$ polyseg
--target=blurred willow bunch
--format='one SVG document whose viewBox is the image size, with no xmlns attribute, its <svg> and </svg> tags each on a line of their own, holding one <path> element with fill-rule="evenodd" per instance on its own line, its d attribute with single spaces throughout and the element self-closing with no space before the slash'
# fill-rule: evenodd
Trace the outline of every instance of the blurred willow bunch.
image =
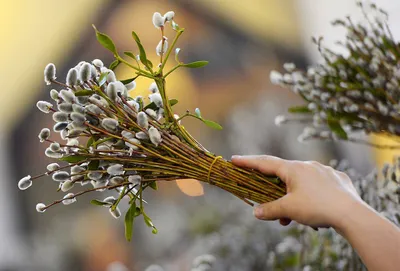
<svg viewBox="0 0 400 271">
<path fill-rule="evenodd" d="M 322 37 L 318 39 L 312 38 L 324 60 L 322 64 L 310 68 L 305 72 L 298 70 L 293 63 L 284 63 L 285 74 L 273 70 L 270 75 L 272 83 L 291 89 L 305 101 L 306 105 L 291 107 L 288 112 L 305 115 L 300 119 L 292 119 L 285 116 L 279 116 L 274 120 L 277 125 L 292 121 L 312 124 L 299 136 L 299 142 L 310 139 L 345 140 L 386 148 L 400 148 L 400 144 L 386 145 L 375 145 L 366 141 L 361 138 L 351 137 L 351 133 L 359 132 L 387 136 L 399 143 L 400 131 L 400 44 L 395 41 L 387 23 L 388 14 L 374 4 L 366 4 L 362 2 L 357 2 L 364 16 L 366 23 L 354 23 L 350 17 L 343 20 L 335 20 L 332 25 L 344 27 L 347 31 L 346 39 L 342 42 L 338 41 L 337 44 L 345 49 L 346 54 L 340 54 L 322 45 Z"/>
<path fill-rule="evenodd" d="M 302 225 L 297 225 L 288 230 L 286 238 L 276 246 L 270 257 L 273 261 L 273 265 L 277 270 L 295 268 L 301 268 L 301 270 L 367 270 L 356 252 L 346 240 L 332 229 L 324 230 L 316 232 Z M 392 164 L 385 164 L 380 175 L 375 171 L 366 176 L 362 175 L 350 167 L 346 161 L 342 161 L 339 163 L 335 160 L 331 161 L 331 166 L 338 170 L 345 172 L 352 180 L 362 199 L 372 207 L 395 224 L 400 227 L 400 211 L 398 207 L 400 203 L 400 158 L 394 158 Z"/>
<path fill-rule="evenodd" d="M 116 197 L 110 196 L 100 200 L 92 200 L 93 204 L 107 207 L 112 215 L 117 218 L 122 214 L 118 206 L 122 199 L 128 198 L 130 206 L 125 215 L 126 237 L 131 240 L 134 217 L 142 215 L 147 225 L 153 228 L 153 233 L 158 232 L 144 210 L 142 192 L 149 187 L 157 190 L 157 181 L 167 181 L 179 179 L 196 179 L 219 187 L 231 193 L 249 204 L 267 202 L 285 195 L 285 185 L 276 177 L 267 177 L 258 172 L 238 168 L 222 158 L 208 151 L 186 131 L 181 121 L 187 118 L 194 118 L 213 128 L 222 129 L 219 124 L 203 118 L 198 108 L 192 114 L 189 110 L 181 116 L 176 115 L 172 108 L 178 101 L 167 97 L 166 78 L 174 71 L 181 67 L 198 68 L 206 65 L 208 61 L 199 61 L 187 64 L 178 59 L 179 48 L 174 49 L 176 65 L 169 71 L 164 70 L 179 38 L 185 32 L 173 20 L 175 14 L 171 11 L 162 16 L 158 11 L 153 16 L 153 24 L 160 32 L 161 39 L 156 48 L 156 52 L 159 57 L 155 66 L 147 57 L 146 52 L 137 34 L 132 32 L 139 54 L 129 51 L 123 52 L 129 61 L 121 56 L 111 38 L 94 27 L 99 43 L 114 54 L 115 60 L 107 69 L 101 60 L 95 59 L 90 63 L 83 61 L 69 70 L 65 83 L 57 80 L 55 64 L 48 64 L 44 71 L 45 83 L 62 87 L 60 91 L 53 89 L 49 92 L 53 102 L 39 101 L 36 106 L 44 113 L 51 113 L 55 123 L 53 130 L 59 133 L 65 142 L 57 142 L 51 138 L 49 128 L 42 129 L 39 135 L 40 142 L 51 143 L 45 152 L 46 156 L 63 161 L 65 165 L 54 163 L 48 165 L 47 172 L 33 177 L 27 175 L 18 182 L 19 189 L 26 189 L 40 177 L 50 175 L 59 185 L 59 191 L 68 192 L 78 186 L 92 186 L 92 188 L 67 194 L 62 198 L 47 205 L 40 203 L 36 206 L 37 211 L 42 212 L 59 203 L 68 204 L 75 202 L 78 196 L 95 191 L 116 191 Z M 136 87 L 135 78 L 144 77 L 151 79 L 149 102 L 141 96 L 131 97 Z M 122 63 L 133 70 L 134 77 L 124 80 L 118 80 L 113 70 Z M 163 32 L 169 22 L 176 34 L 170 46 Z"/>
</svg>

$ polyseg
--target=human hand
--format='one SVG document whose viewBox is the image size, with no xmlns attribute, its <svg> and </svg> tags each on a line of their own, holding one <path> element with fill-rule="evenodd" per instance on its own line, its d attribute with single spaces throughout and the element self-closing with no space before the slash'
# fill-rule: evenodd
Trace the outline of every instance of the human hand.
<svg viewBox="0 0 400 271">
<path fill-rule="evenodd" d="M 332 167 L 326 166 L 314 161 L 310 162 L 292 161 L 281 159 L 277 157 L 263 155 L 261 156 L 232 156 L 232 162 L 237 166 L 255 169 L 267 175 L 276 175 L 280 177 L 282 181 L 286 183 L 287 189 L 287 195 L 277 200 L 257 206 L 254 210 L 254 214 L 258 219 L 267 220 L 275 220 L 279 219 L 282 225 L 287 225 L 293 220 L 299 223 L 310 226 L 314 228 L 331 226 L 335 228 L 340 224 L 340 220 L 349 212 L 352 206 L 361 204 L 365 204 L 359 196 L 349 177 L 345 173 L 334 170 Z"/>
</svg>

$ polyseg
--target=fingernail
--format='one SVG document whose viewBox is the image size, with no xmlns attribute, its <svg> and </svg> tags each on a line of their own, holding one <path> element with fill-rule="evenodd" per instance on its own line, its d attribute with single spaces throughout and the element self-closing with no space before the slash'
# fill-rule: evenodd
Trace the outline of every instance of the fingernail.
<svg viewBox="0 0 400 271">
<path fill-rule="evenodd" d="M 233 159 L 238 159 L 242 156 L 238 155 L 234 155 L 230 158 Z"/>
<path fill-rule="evenodd" d="M 261 207 L 258 206 L 254 208 L 253 211 L 253 215 L 258 218 L 261 217 L 262 217 L 263 211 Z"/>
</svg>

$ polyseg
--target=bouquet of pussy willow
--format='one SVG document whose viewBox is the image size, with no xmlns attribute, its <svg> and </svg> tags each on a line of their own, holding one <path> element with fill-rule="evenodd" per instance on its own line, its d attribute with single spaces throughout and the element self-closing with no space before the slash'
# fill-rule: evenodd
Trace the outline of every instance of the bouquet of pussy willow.
<svg viewBox="0 0 400 271">
<path fill-rule="evenodd" d="M 229 162 L 205 149 L 196 139 L 191 136 L 180 122 L 187 118 L 194 118 L 213 128 L 222 129 L 219 124 L 203 118 L 199 109 L 195 109 L 193 113 L 188 110 L 179 117 L 172 109 L 177 100 L 168 98 L 166 80 L 171 73 L 181 67 L 194 68 L 205 66 L 207 61 L 199 61 L 187 64 L 180 61 L 178 55 L 180 49 L 175 47 L 178 40 L 185 30 L 173 21 L 174 12 L 170 11 L 163 16 L 157 12 L 153 15 L 153 25 L 160 30 L 161 39 L 156 48 L 156 52 L 159 57 L 155 66 L 147 57 L 145 49 L 136 33 L 132 31 L 132 36 L 136 43 L 138 55 L 127 50 L 122 58 L 110 37 L 100 32 L 94 27 L 99 43 L 114 54 L 115 60 L 107 69 L 101 60 L 95 59 L 91 63 L 83 61 L 68 71 L 65 84 L 57 79 L 55 64 L 49 64 L 45 67 L 44 78 L 46 83 L 60 87 L 60 90 L 52 89 L 49 94 L 53 102 L 39 101 L 36 106 L 43 112 L 51 114 L 55 123 L 52 130 L 59 133 L 64 142 L 57 142 L 52 138 L 50 129 L 44 127 L 39 134 L 40 142 L 50 143 L 45 152 L 46 156 L 56 159 L 62 163 L 50 163 L 45 173 L 32 177 L 27 175 L 18 182 L 19 189 L 27 189 L 39 178 L 49 174 L 58 185 L 58 191 L 67 192 L 64 197 L 47 205 L 40 203 L 35 207 L 39 213 L 59 203 L 67 205 L 75 202 L 78 196 L 95 191 L 115 191 L 115 196 L 98 199 L 99 193 L 91 203 L 107 207 L 112 215 L 117 218 L 121 215 L 119 204 L 124 198 L 129 200 L 129 207 L 125 214 L 126 237 L 131 238 L 134 218 L 142 215 L 147 225 L 157 231 L 144 209 L 142 193 L 148 188 L 157 189 L 157 181 L 170 181 L 180 179 L 196 179 L 217 186 L 231 193 L 249 204 L 267 202 L 277 199 L 285 194 L 285 186 L 278 178 L 265 176 L 258 172 L 236 167 Z M 136 85 L 135 80 L 139 77 L 151 78 L 149 101 L 141 96 L 134 97 Z M 126 80 L 118 80 L 113 70 L 120 64 L 126 65 L 132 69 L 134 77 Z M 176 34 L 170 45 L 164 34 L 164 29 L 169 23 Z M 165 66 L 174 50 L 176 66 L 169 71 L 165 71 Z"/>
</svg>

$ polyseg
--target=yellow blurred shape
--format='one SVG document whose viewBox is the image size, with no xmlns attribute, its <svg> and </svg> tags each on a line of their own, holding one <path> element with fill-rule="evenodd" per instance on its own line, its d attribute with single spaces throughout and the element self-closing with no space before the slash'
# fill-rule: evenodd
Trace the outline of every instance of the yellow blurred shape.
<svg viewBox="0 0 400 271">
<path fill-rule="evenodd" d="M 296 15 L 296 3 L 292 0 L 262 0 L 242 1 L 210 0 L 195 0 L 192 1 L 206 9 L 212 10 L 213 12 L 243 31 L 259 38 L 266 40 L 272 39 L 289 47 L 296 48 L 300 42 L 298 18 Z"/>
<path fill-rule="evenodd" d="M 0 105 L 2 116 L 1 126 L 7 127 L 24 114 L 30 107 L 34 107 L 37 93 L 46 87 L 43 81 L 43 68 L 50 62 L 54 62 L 56 66 L 64 63 L 71 49 L 75 47 L 81 33 L 90 27 L 90 24 L 94 22 L 95 16 L 104 6 L 105 0 L 91 0 L 81 1 L 75 0 L 65 1 L 43 0 L 39 1 L 19 0 L 3 1 L 0 11 L 0 31 L 2 38 L 0 45 L 0 56 L 2 63 L 0 70 L 0 79 L 2 86 L 0 93 Z"/>
<path fill-rule="evenodd" d="M 201 196 L 204 194 L 204 189 L 201 183 L 198 181 L 194 179 L 181 179 L 176 181 L 178 188 L 185 194 L 192 197 Z"/>
<path fill-rule="evenodd" d="M 389 163 L 392 162 L 393 158 L 397 156 L 400 156 L 400 149 L 392 149 L 394 150 L 388 149 L 379 149 L 375 148 L 374 151 L 377 165 L 380 167 L 385 163 Z M 371 136 L 371 142 L 376 144 L 383 145 L 391 145 L 396 146 L 394 145 L 399 145 L 399 143 L 395 141 L 385 137 L 379 136 Z M 400 140 L 400 136 L 396 139 Z"/>
</svg>

